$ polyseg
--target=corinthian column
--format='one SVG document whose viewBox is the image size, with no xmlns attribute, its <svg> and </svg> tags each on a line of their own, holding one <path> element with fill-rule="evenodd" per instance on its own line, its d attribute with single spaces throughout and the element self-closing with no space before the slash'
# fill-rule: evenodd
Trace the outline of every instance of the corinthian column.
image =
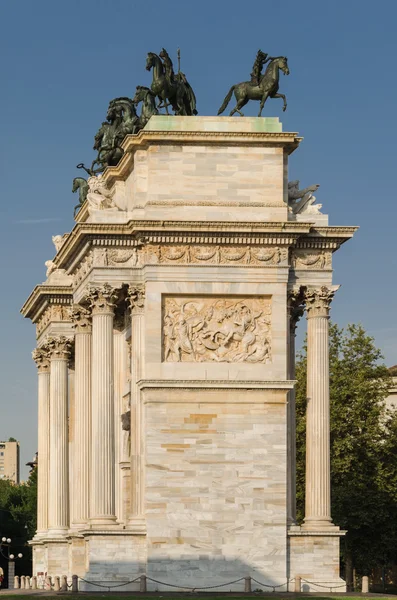
<svg viewBox="0 0 397 600">
<path fill-rule="evenodd" d="M 100 287 L 91 291 L 89 297 L 92 308 L 92 374 L 91 453 L 92 459 L 91 470 L 90 524 L 99 528 L 112 527 L 116 526 L 115 501 L 115 451 L 114 428 L 114 366 L 113 343 L 113 325 L 115 302 L 116 298 L 114 289 L 107 283 Z"/>
<path fill-rule="evenodd" d="M 50 433 L 49 413 L 50 393 L 50 364 L 47 346 L 33 350 L 32 356 L 38 368 L 38 484 L 37 507 L 37 536 L 42 536 L 47 533 L 48 525 L 48 504 L 49 482 L 49 447 L 50 443 L 49 439 Z"/>
<path fill-rule="evenodd" d="M 296 522 L 296 402 L 295 389 L 288 391 L 287 422 L 287 522 L 289 526 Z M 287 376 L 289 380 L 295 380 L 295 341 L 297 324 L 304 311 L 304 297 L 300 288 L 291 290 L 288 293 L 287 305 L 288 311 L 287 333 L 288 337 Z"/>
<path fill-rule="evenodd" d="M 323 529 L 332 525 L 330 505 L 330 415 L 329 392 L 329 311 L 330 305 L 335 291 L 324 286 L 318 289 L 306 289 L 305 294 L 308 325 L 307 344 L 307 407 L 306 430 L 306 478 L 305 519 L 303 527 L 310 530 Z"/>
<path fill-rule="evenodd" d="M 138 533 L 145 533 L 146 529 L 144 512 L 143 445 L 141 419 L 142 420 L 140 394 L 137 383 L 143 377 L 144 353 L 144 315 L 145 289 L 143 285 L 135 285 L 129 287 L 129 301 L 131 313 L 131 415 L 130 423 L 131 455 L 131 484 L 130 515 L 128 527 Z"/>
<path fill-rule="evenodd" d="M 74 322 L 75 330 L 75 404 L 73 447 L 74 482 L 75 480 L 74 492 L 71 498 L 71 529 L 82 529 L 86 527 L 89 519 L 90 477 L 91 431 L 91 345 L 92 341 L 91 314 L 88 309 L 80 305 L 74 305 L 72 316 Z"/>
<path fill-rule="evenodd" d="M 50 338 L 48 342 L 50 357 L 50 453 L 49 510 L 49 534 L 53 536 L 60 536 L 65 534 L 69 527 L 69 482 L 68 459 L 68 363 L 70 355 L 71 341 L 62 335 L 57 338 Z"/>
</svg>

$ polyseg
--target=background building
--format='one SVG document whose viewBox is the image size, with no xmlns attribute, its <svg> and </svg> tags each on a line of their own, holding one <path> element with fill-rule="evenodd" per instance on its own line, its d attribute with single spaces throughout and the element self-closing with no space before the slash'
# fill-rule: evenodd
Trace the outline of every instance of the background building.
<svg viewBox="0 0 397 600">
<path fill-rule="evenodd" d="M 11 480 L 15 483 L 19 483 L 20 479 L 20 453 L 19 442 L 15 441 L 4 441 L 0 443 L 0 479 L 7 479 Z"/>
</svg>

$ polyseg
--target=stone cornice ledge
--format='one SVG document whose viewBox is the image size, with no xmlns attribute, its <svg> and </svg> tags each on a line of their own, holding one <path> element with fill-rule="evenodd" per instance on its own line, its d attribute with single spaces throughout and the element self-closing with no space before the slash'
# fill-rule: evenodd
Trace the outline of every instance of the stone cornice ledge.
<svg viewBox="0 0 397 600">
<path fill-rule="evenodd" d="M 72 300 L 72 285 L 68 286 L 50 286 L 43 284 L 41 284 L 36 286 L 20 310 L 21 314 L 25 317 L 34 320 L 35 316 L 37 316 L 38 311 L 43 302 L 48 301 L 51 303 L 62 304 L 71 304 Z"/>
<path fill-rule="evenodd" d="M 324 528 L 323 530 L 312 530 L 314 531 L 307 530 L 303 530 L 298 526 L 291 526 L 291 528 L 287 530 L 288 537 L 341 537 L 345 536 L 347 532 L 346 530 L 342 530 L 337 526 L 332 526 L 328 528 Z"/>
<path fill-rule="evenodd" d="M 84 238 L 98 236 L 126 236 L 130 241 L 132 236 L 139 238 L 149 234 L 192 233 L 204 234 L 206 232 L 210 233 L 229 234 L 275 234 L 291 235 L 297 238 L 310 232 L 312 227 L 311 223 L 282 222 L 278 221 L 270 222 L 249 222 L 235 223 L 227 221 L 196 221 L 132 220 L 125 224 L 77 223 L 54 259 L 57 268 L 61 268 L 73 255 L 79 253 L 79 248 Z"/>
<path fill-rule="evenodd" d="M 107 168 L 102 176 L 109 187 L 116 181 L 125 179 L 132 167 L 135 149 L 144 148 L 152 143 L 157 144 L 161 143 L 170 144 L 175 143 L 216 145 L 225 144 L 229 146 L 234 145 L 257 144 L 263 146 L 283 146 L 290 155 L 299 145 L 302 138 L 295 132 L 230 132 L 208 131 L 152 131 L 143 129 L 138 134 L 126 136 L 121 145 L 125 152 L 117 166 Z"/>
<path fill-rule="evenodd" d="M 154 380 L 146 379 L 142 379 L 137 382 L 138 387 L 142 390 L 146 388 L 167 389 L 175 388 L 194 389 L 232 389 L 259 390 L 263 389 L 272 390 L 292 390 L 296 382 L 293 380 L 271 381 L 267 380 L 233 380 L 235 379 L 220 380 L 200 379 L 196 380 L 158 379 Z"/>
</svg>

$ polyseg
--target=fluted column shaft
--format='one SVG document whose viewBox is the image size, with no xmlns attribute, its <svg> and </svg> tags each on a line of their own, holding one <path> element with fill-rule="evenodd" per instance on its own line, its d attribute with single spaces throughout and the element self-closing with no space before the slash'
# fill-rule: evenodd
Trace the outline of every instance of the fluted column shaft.
<svg viewBox="0 0 397 600">
<path fill-rule="evenodd" d="M 329 391 L 329 308 L 334 292 L 325 287 L 314 290 L 310 289 L 306 291 L 306 304 L 308 325 L 307 348 L 307 407 L 306 430 L 306 481 L 305 514 L 304 528 L 312 530 L 321 529 L 332 525 L 331 514 L 330 475 L 330 414 Z"/>
<path fill-rule="evenodd" d="M 53 536 L 63 536 L 69 528 L 69 493 L 68 436 L 68 363 L 71 345 L 70 340 L 63 337 L 49 339 L 50 361 L 50 458 L 49 463 L 50 467 L 49 496 L 49 534 Z"/>
<path fill-rule="evenodd" d="M 90 517 L 90 474 L 91 466 L 90 462 L 91 450 L 91 354 L 92 334 L 90 312 L 85 307 L 76 305 L 73 309 L 73 319 L 75 327 L 75 412 L 74 425 L 73 448 L 74 479 L 75 483 L 72 499 L 73 507 L 71 528 L 76 529 L 82 529 L 86 527 Z"/>
<path fill-rule="evenodd" d="M 120 315 L 115 319 L 114 326 L 114 375 L 115 379 L 114 392 L 114 414 L 115 458 L 115 497 L 116 515 L 118 521 L 123 521 L 123 499 L 121 463 L 123 458 L 122 453 L 122 430 L 121 415 L 123 411 L 122 403 L 124 378 L 124 365 L 125 342 L 123 330 L 124 330 L 124 315 Z"/>
<path fill-rule="evenodd" d="M 114 377 L 113 332 L 114 306 L 115 297 L 113 288 L 106 284 L 91 292 L 90 298 L 92 305 L 92 393 L 91 436 L 92 442 L 90 522 L 93 527 L 111 527 L 116 524 L 115 505 L 115 455 L 114 432 Z"/>
<path fill-rule="evenodd" d="M 296 400 L 295 389 L 288 391 L 287 422 L 287 522 L 289 526 L 296 522 Z M 287 334 L 288 336 L 287 375 L 290 381 L 295 379 L 295 334 L 297 323 L 304 311 L 303 306 L 303 296 L 301 290 L 289 290 L 287 303 L 288 311 Z"/>
<path fill-rule="evenodd" d="M 144 353 L 144 313 L 145 291 L 142 285 L 130 287 L 129 297 L 131 312 L 131 423 L 130 427 L 131 435 L 131 489 L 129 526 L 136 531 L 144 532 L 146 528 L 144 512 L 144 478 L 142 426 L 141 402 L 139 389 L 137 383 L 143 377 Z"/>
<path fill-rule="evenodd" d="M 37 535 L 42 536 L 47 532 L 48 526 L 48 510 L 49 476 L 50 428 L 49 418 L 50 392 L 50 363 L 48 353 L 48 347 L 36 349 L 33 353 L 33 357 L 38 367 L 38 471 L 37 515 Z"/>
</svg>

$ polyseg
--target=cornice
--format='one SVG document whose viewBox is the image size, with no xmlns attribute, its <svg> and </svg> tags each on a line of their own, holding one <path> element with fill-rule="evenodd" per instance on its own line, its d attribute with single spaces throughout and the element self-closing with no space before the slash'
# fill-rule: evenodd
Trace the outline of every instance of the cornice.
<svg viewBox="0 0 397 600">
<path fill-rule="evenodd" d="M 138 134 L 126 136 L 121 145 L 125 152 L 117 166 L 108 168 L 104 171 L 103 178 L 109 187 L 117 180 L 123 180 L 131 170 L 136 150 L 148 147 L 151 143 L 158 144 L 168 144 L 172 143 L 196 145 L 203 144 L 207 145 L 211 144 L 233 146 L 249 144 L 251 146 L 255 145 L 285 148 L 286 154 L 291 154 L 299 145 L 302 138 L 298 136 L 296 132 L 239 132 L 197 131 L 159 131 L 141 130 Z"/>
<path fill-rule="evenodd" d="M 64 304 L 68 305 L 72 303 L 72 286 L 50 286 L 43 284 L 41 284 L 36 286 L 20 310 L 21 314 L 26 318 L 30 318 L 34 322 L 38 319 L 45 308 L 50 304 Z"/>
<path fill-rule="evenodd" d="M 284 236 L 291 235 L 297 237 L 309 233 L 311 227 L 310 223 L 284 222 L 253 222 L 237 223 L 226 221 L 194 221 L 132 220 L 125 224 L 77 223 L 54 259 L 55 264 L 57 268 L 64 268 L 76 260 L 83 243 L 102 236 L 103 240 L 113 238 L 127 246 L 137 245 L 150 236 L 170 236 L 184 233 L 184 237 L 189 236 L 193 237 L 201 236 L 207 233 L 212 238 L 217 232 L 225 238 L 239 234 L 261 234 L 273 235 L 278 234 Z"/>
<path fill-rule="evenodd" d="M 165 379 L 158 379 L 154 380 L 144 379 L 137 382 L 138 387 L 142 390 L 147 388 L 164 389 L 182 388 L 185 389 L 250 389 L 287 390 L 293 389 L 295 384 L 295 380 L 283 380 L 279 381 L 259 380 L 217 380 L 201 379 L 197 380 Z"/>
</svg>

